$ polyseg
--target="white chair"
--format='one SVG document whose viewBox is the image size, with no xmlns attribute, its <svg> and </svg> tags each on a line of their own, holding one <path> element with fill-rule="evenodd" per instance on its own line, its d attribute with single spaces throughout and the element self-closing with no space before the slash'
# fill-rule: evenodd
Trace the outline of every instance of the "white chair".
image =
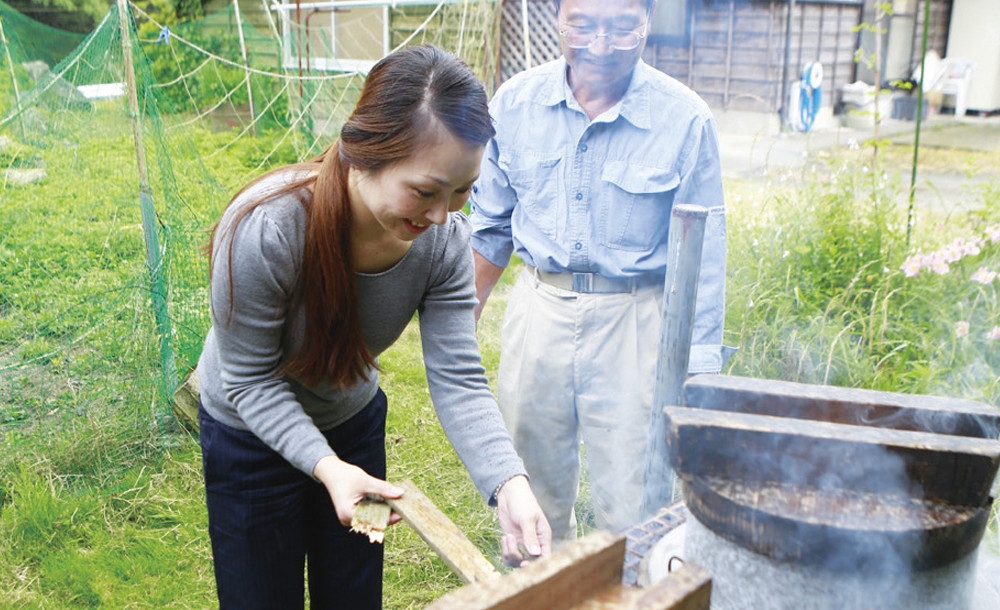
<svg viewBox="0 0 1000 610">
<path fill-rule="evenodd" d="M 950 95 L 955 97 L 955 116 L 960 117 L 965 115 L 967 107 L 967 96 L 969 84 L 975 71 L 975 65 L 973 61 L 965 58 L 943 58 L 935 85 L 939 88 L 943 95 Z"/>
</svg>

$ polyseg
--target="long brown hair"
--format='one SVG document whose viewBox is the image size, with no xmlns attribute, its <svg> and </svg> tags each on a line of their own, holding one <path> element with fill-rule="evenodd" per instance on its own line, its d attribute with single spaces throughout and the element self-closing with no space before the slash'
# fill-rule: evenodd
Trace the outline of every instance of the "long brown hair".
<svg viewBox="0 0 1000 610">
<path fill-rule="evenodd" d="M 311 187 L 312 196 L 299 197 L 307 212 L 300 290 L 306 317 L 306 331 L 303 346 L 286 365 L 285 371 L 312 386 L 324 379 L 343 386 L 361 378 L 376 361 L 364 344 L 351 249 L 351 213 L 348 195 L 348 168 L 376 172 L 407 158 L 414 152 L 422 133 L 436 119 L 453 135 L 471 144 L 484 145 L 496 134 L 488 112 L 486 91 L 466 63 L 457 57 L 429 44 L 401 49 L 380 60 L 369 73 L 355 109 L 342 128 L 339 139 L 315 159 L 271 171 L 245 185 L 232 201 L 253 185 L 275 173 L 300 169 L 309 176 L 271 191 L 243 209 L 226 228 L 233 236 L 240 221 L 261 202 L 281 193 L 292 193 Z M 234 300 L 230 280 L 230 316 Z M 219 227 L 218 222 L 213 229 L 213 242 Z M 232 261 L 232 240 L 228 252 Z"/>
</svg>

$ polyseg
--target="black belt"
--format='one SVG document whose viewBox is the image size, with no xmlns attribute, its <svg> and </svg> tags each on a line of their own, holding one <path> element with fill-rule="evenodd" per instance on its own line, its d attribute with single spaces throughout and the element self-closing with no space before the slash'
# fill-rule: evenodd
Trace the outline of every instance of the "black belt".
<svg viewBox="0 0 1000 610">
<path fill-rule="evenodd" d="M 629 293 L 641 288 L 656 285 L 662 286 L 666 278 L 654 274 L 650 274 L 634 277 L 612 278 L 593 273 L 585 273 L 573 272 L 559 273 L 543 271 L 531 266 L 525 265 L 526 270 L 541 282 L 560 289 L 583 293 Z"/>
</svg>

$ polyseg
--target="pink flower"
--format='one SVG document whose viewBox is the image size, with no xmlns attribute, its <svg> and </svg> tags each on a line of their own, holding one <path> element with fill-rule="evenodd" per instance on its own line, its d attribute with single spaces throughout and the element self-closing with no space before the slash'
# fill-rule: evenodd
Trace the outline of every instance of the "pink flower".
<svg viewBox="0 0 1000 610">
<path fill-rule="evenodd" d="M 1000 340 L 1000 326 L 994 326 L 987 334 L 987 339 L 992 340 Z"/>
<path fill-rule="evenodd" d="M 970 326 L 969 322 L 965 321 L 959 321 L 955 323 L 955 332 L 956 336 L 960 338 L 968 336 Z"/>
<path fill-rule="evenodd" d="M 959 261 L 962 257 L 965 246 L 963 240 L 959 239 L 939 250 L 935 253 L 935 257 L 942 260 L 946 263 L 951 263 Z"/>
<path fill-rule="evenodd" d="M 982 240 L 977 240 L 979 239 L 964 243 L 962 246 L 962 256 L 975 256 L 981 253 L 981 248 Z"/>
<path fill-rule="evenodd" d="M 930 256 L 930 260 L 925 262 L 931 269 L 935 273 L 941 275 L 947 274 L 950 270 L 947 260 L 940 255 L 938 251 Z"/>
<path fill-rule="evenodd" d="M 1000 225 L 995 225 L 986 229 L 986 238 L 990 240 L 991 243 L 996 243 L 1000 242 Z"/>
<path fill-rule="evenodd" d="M 990 284 L 997 276 L 997 272 L 991 271 L 985 267 L 981 267 L 971 276 L 971 280 L 983 284 Z"/>
<path fill-rule="evenodd" d="M 919 274 L 922 267 L 923 266 L 924 256 L 918 253 L 907 258 L 900 267 L 904 272 L 905 277 L 915 277 Z"/>
</svg>

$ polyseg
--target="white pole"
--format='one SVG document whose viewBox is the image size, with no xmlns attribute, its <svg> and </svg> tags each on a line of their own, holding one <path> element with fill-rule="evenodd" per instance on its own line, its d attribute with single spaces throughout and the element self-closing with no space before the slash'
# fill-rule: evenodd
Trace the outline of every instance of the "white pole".
<svg viewBox="0 0 1000 610">
<path fill-rule="evenodd" d="M 531 68 L 531 51 L 529 27 L 528 6 L 528 0 L 521 0 L 522 14 L 522 35 L 524 43 L 524 61 L 525 69 Z"/>
<path fill-rule="evenodd" d="M 254 135 L 256 135 L 256 116 L 253 98 L 251 80 L 251 74 L 248 62 L 245 40 L 242 25 L 240 9 L 238 0 L 232 0 L 240 44 L 241 55 L 245 70 L 245 80 L 248 96 L 248 102 L 251 118 L 251 122 Z"/>
</svg>

